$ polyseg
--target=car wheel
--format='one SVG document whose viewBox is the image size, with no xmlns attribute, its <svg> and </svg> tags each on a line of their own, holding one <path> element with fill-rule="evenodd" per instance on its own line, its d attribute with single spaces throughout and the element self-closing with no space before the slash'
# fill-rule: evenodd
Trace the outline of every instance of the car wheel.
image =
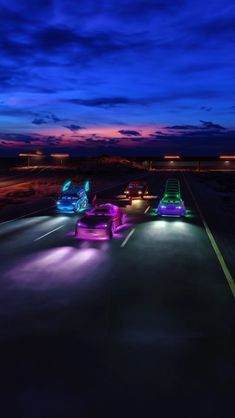
<svg viewBox="0 0 235 418">
<path fill-rule="evenodd" d="M 88 204 L 87 200 L 84 200 L 82 204 L 82 208 L 85 209 L 88 205 Z"/>
<path fill-rule="evenodd" d="M 77 205 L 75 209 L 75 213 L 78 213 L 80 209 L 80 205 Z"/>
<path fill-rule="evenodd" d="M 114 234 L 116 230 L 115 224 L 113 221 L 108 230 L 108 233 L 109 239 L 112 239 Z"/>
<path fill-rule="evenodd" d="M 111 225 L 108 231 L 108 238 L 111 239 L 113 238 L 113 234 L 112 227 Z"/>
<path fill-rule="evenodd" d="M 126 214 L 124 213 L 122 213 L 120 221 L 120 225 L 124 225 L 126 222 Z"/>
<path fill-rule="evenodd" d="M 115 222 L 112 222 L 111 228 L 112 232 L 112 234 L 113 236 L 116 230 L 116 226 Z"/>
</svg>

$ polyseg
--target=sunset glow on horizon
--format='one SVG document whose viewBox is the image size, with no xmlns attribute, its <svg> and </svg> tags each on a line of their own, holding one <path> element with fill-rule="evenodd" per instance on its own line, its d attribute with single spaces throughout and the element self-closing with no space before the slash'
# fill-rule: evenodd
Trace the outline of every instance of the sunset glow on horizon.
<svg viewBox="0 0 235 418">
<path fill-rule="evenodd" d="M 1 82 L 0 105 L 0 155 L 13 155 L 25 150 L 29 151 L 38 147 L 49 151 L 94 154 L 106 153 L 115 154 L 131 153 L 148 154 L 178 153 L 216 155 L 234 153 L 235 145 L 234 99 L 235 93 L 234 74 L 235 6 L 232 0 L 220 0 L 207 2 L 188 0 L 167 0 L 163 2 L 148 0 L 121 0 L 117 3 L 113 0 L 101 0 L 98 8 L 95 0 L 81 0 L 79 4 L 71 0 L 35 0 L 33 4 L 28 0 L 1 0 Z"/>
</svg>

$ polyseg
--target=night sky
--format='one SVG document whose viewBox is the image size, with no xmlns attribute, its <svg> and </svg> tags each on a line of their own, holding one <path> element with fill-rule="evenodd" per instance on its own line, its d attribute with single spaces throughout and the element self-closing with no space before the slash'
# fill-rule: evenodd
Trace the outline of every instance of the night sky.
<svg viewBox="0 0 235 418">
<path fill-rule="evenodd" d="M 0 151 L 2 155 L 13 155 L 18 152 L 42 149 L 48 152 L 68 151 L 75 155 L 84 154 L 160 155 L 166 153 L 177 153 L 188 155 L 211 155 L 235 153 L 235 0 L 32 0 L 0 0 L 0 40 L 1 50 L 0 73 Z"/>
</svg>

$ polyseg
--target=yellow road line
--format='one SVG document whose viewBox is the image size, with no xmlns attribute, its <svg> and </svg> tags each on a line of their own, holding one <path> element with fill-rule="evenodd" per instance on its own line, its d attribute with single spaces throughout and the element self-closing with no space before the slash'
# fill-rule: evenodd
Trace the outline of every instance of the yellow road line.
<svg viewBox="0 0 235 418">
<path fill-rule="evenodd" d="M 234 298 L 235 298 L 235 282 L 231 274 L 222 254 L 210 229 L 199 206 L 194 194 L 184 174 L 183 173 L 183 177 L 186 185 L 192 197 L 203 224 L 206 231 L 208 237 L 213 248 L 220 265 L 228 283 Z"/>
<path fill-rule="evenodd" d="M 149 205 L 145 210 L 144 213 L 145 214 L 149 211 L 150 207 Z"/>
</svg>

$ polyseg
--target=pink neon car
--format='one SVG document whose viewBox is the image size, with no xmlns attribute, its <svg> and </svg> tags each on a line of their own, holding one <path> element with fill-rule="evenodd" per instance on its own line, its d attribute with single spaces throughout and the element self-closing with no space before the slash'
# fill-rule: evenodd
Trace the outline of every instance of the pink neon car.
<svg viewBox="0 0 235 418">
<path fill-rule="evenodd" d="M 103 239 L 107 238 L 111 239 L 118 227 L 125 223 L 126 216 L 122 209 L 115 205 L 108 203 L 104 204 L 97 205 L 89 211 L 77 221 L 75 233 L 76 236 L 81 239 Z"/>
</svg>

